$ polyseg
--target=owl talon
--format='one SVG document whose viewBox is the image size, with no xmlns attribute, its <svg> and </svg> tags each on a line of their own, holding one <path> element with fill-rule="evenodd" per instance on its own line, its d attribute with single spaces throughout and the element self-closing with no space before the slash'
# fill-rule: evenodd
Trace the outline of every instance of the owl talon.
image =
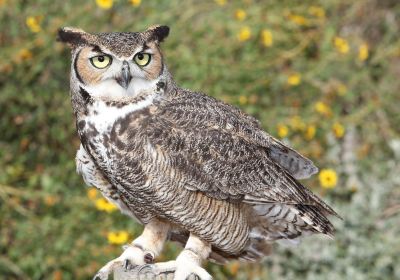
<svg viewBox="0 0 400 280">
<path fill-rule="evenodd" d="M 176 261 L 172 261 L 161 263 L 156 263 L 154 264 L 159 274 L 160 273 L 170 273 L 175 272 L 173 280 L 188 280 L 186 279 L 194 280 L 192 279 L 199 280 L 211 280 L 213 279 L 211 275 L 195 261 L 191 257 L 191 252 L 183 251 L 178 257 Z"/>
<path fill-rule="evenodd" d="M 107 280 L 108 278 L 109 272 L 105 271 L 100 272 L 100 270 L 93 278 L 93 280 Z"/>
<path fill-rule="evenodd" d="M 93 280 L 107 280 L 109 275 L 111 274 L 116 266 L 122 265 L 122 263 L 119 258 L 113 260 L 108 262 L 105 266 L 102 267 L 93 278 Z"/>
<path fill-rule="evenodd" d="M 131 264 L 129 260 L 127 259 L 125 259 L 123 265 L 124 270 L 126 271 L 130 270 Z"/>
<path fill-rule="evenodd" d="M 147 264 L 151 264 L 154 263 L 154 259 L 155 257 L 153 253 L 149 252 L 145 252 L 144 258 L 144 262 Z"/>
<path fill-rule="evenodd" d="M 204 269 L 198 265 L 187 262 L 177 261 L 170 261 L 163 263 L 156 263 L 154 264 L 157 270 L 158 275 L 162 273 L 164 274 L 175 273 L 173 280 L 213 280 L 212 276 Z"/>
<path fill-rule="evenodd" d="M 193 278 L 189 278 L 193 275 L 194 278 L 195 279 L 206 280 L 212 280 L 212 276 L 203 268 L 200 266 L 201 262 L 201 259 L 198 253 L 194 251 L 189 249 L 189 250 L 185 248 L 178 257 L 176 261 L 176 269 L 175 273 L 174 280 L 185 280 L 188 278 L 193 279 Z"/>
<path fill-rule="evenodd" d="M 188 279 L 205 280 L 211 280 L 213 279 L 211 275 L 203 268 L 199 266 L 195 266 L 187 265 L 189 266 L 178 265 L 176 270 L 175 273 L 174 280 L 184 280 Z M 189 277 L 193 276 L 192 277 L 192 278 Z"/>
<path fill-rule="evenodd" d="M 142 265 L 147 264 L 153 262 L 155 257 L 153 253 L 149 251 L 145 251 L 141 248 L 137 246 L 127 245 L 129 246 L 124 246 L 124 251 L 121 256 L 109 262 L 99 270 L 99 271 L 93 278 L 93 280 L 107 280 L 109 275 L 113 273 L 114 269 L 119 266 L 123 268 L 126 271 L 130 270 L 138 265 Z"/>
</svg>

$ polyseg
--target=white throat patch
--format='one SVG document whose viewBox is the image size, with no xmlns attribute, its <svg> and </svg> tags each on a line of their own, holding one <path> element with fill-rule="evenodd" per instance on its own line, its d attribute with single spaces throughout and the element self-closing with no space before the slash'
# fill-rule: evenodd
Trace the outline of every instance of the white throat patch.
<svg viewBox="0 0 400 280">
<path fill-rule="evenodd" d="M 95 100 L 93 104 L 89 108 L 89 113 L 85 120 L 88 124 L 93 124 L 98 132 L 102 134 L 110 131 L 113 125 L 117 120 L 126 116 L 131 113 L 142 109 L 152 104 L 155 97 L 156 97 L 156 93 L 146 96 L 146 98 L 135 103 L 130 103 L 121 107 L 107 105 L 105 101 L 101 100 Z"/>
</svg>

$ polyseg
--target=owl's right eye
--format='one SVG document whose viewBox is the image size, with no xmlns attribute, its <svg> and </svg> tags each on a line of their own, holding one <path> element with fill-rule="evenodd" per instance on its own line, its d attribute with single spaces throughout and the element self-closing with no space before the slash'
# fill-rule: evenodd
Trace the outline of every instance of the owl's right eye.
<svg viewBox="0 0 400 280">
<path fill-rule="evenodd" d="M 97 68 L 101 69 L 105 68 L 111 64 L 112 60 L 112 59 L 110 56 L 106 55 L 100 55 L 90 58 L 90 61 L 93 66 Z"/>
<path fill-rule="evenodd" d="M 142 67 L 143 67 L 149 64 L 151 60 L 151 55 L 147 53 L 143 53 L 142 52 L 138 53 L 134 56 L 134 60 L 136 64 Z"/>
</svg>

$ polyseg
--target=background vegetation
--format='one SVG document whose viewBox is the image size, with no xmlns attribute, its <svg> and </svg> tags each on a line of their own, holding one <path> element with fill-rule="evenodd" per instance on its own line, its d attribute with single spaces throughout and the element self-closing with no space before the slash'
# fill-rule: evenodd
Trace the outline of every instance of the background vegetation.
<svg viewBox="0 0 400 280">
<path fill-rule="evenodd" d="M 75 172 L 74 156 L 79 144 L 77 137 L 68 94 L 70 59 L 69 50 L 55 41 L 57 29 L 62 26 L 77 26 L 91 32 L 112 31 L 139 31 L 157 23 L 168 24 L 172 33 L 163 45 L 167 62 L 180 86 L 202 91 L 240 107 L 261 120 L 265 129 L 310 157 L 324 172 L 304 182 L 332 205 L 345 220 L 333 220 L 339 232 L 334 240 L 318 237 L 307 238 L 298 248 L 276 247 L 275 253 L 262 264 L 246 264 L 232 263 L 224 267 L 209 264 L 208 268 L 217 279 L 400 279 L 400 189 L 400 108 L 400 4 L 397 0 L 255 1 L 142 1 L 138 0 L 48 1 L 0 0 L 0 279 L 87 279 L 107 261 L 120 255 L 120 244 L 127 242 L 141 233 L 141 227 L 102 200 L 94 190 L 86 188 L 82 180 Z M 171 243 L 160 260 L 174 258 L 180 249 Z"/>
</svg>

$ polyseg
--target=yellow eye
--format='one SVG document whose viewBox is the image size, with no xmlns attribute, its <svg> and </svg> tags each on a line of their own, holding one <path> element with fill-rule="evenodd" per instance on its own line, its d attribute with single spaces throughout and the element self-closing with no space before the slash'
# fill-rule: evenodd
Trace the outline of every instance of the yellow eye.
<svg viewBox="0 0 400 280">
<path fill-rule="evenodd" d="M 134 56 L 134 60 L 136 64 L 143 67 L 149 64 L 151 60 L 151 55 L 146 53 L 138 53 Z"/>
<path fill-rule="evenodd" d="M 111 64 L 112 60 L 110 56 L 106 55 L 101 55 L 97 56 L 90 58 L 90 60 L 93 66 L 97 68 L 101 69 L 105 68 Z"/>
</svg>

